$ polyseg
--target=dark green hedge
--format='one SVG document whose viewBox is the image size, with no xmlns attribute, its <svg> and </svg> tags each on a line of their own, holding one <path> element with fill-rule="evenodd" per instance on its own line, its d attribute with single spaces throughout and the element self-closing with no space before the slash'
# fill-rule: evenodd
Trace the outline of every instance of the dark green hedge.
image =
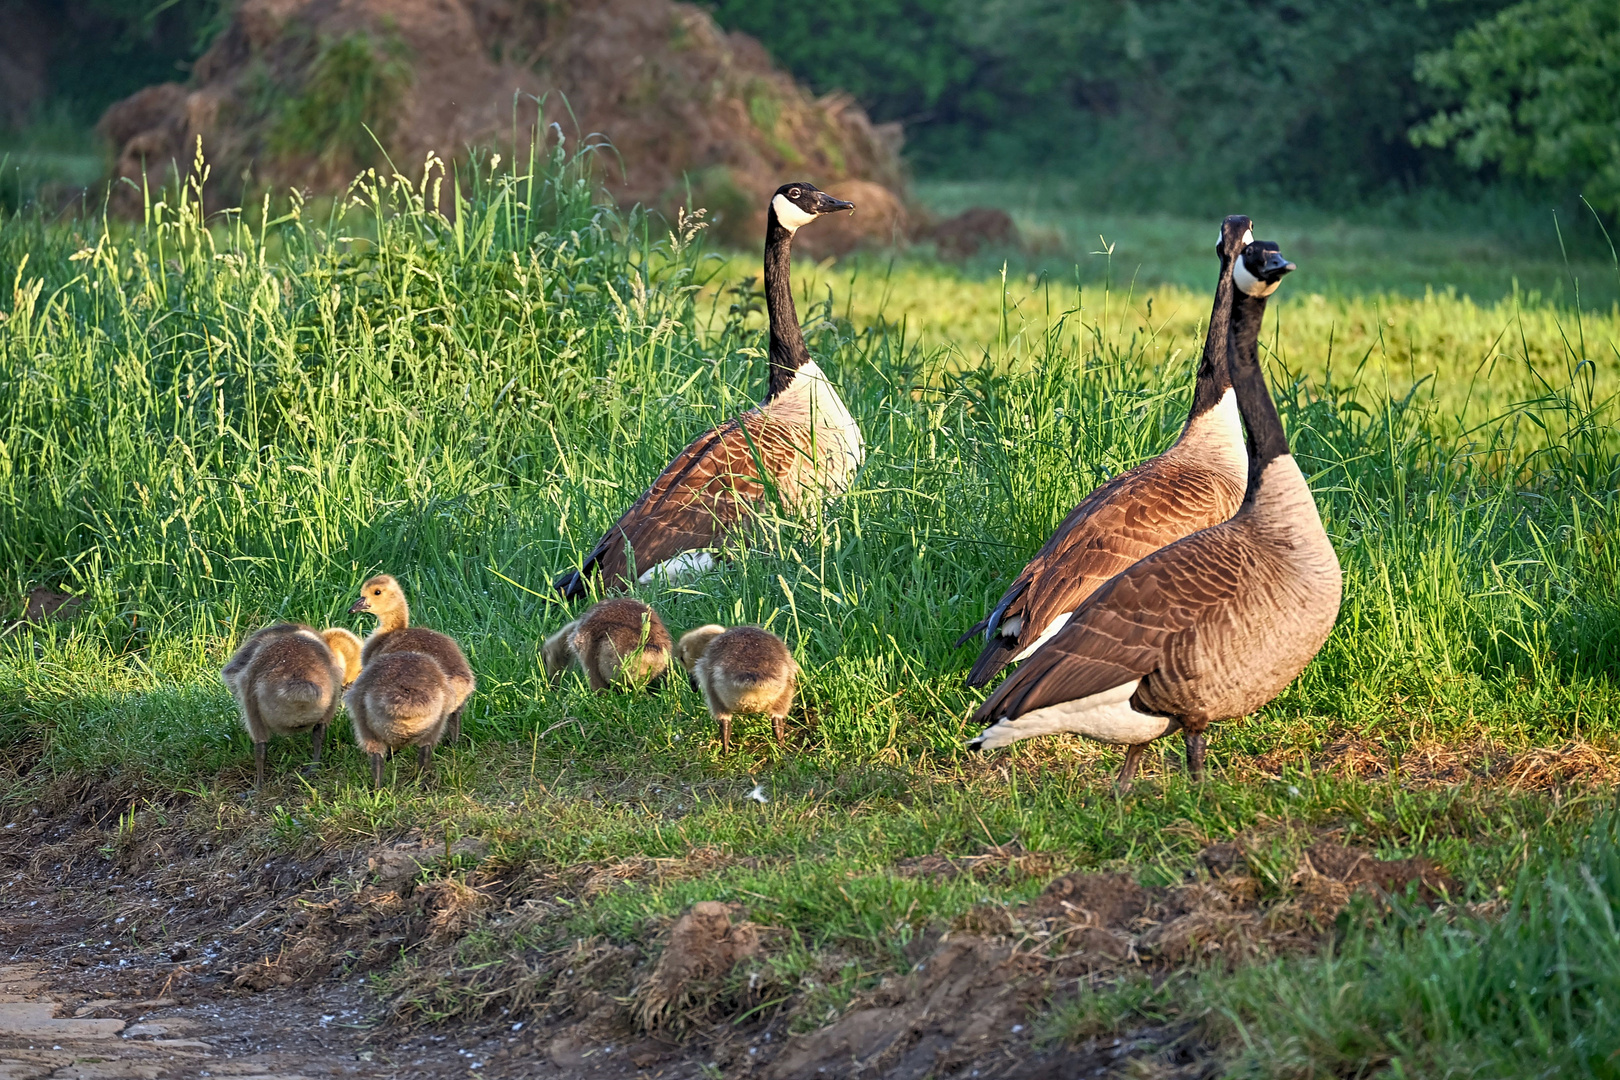
<svg viewBox="0 0 1620 1080">
<path fill-rule="evenodd" d="M 1234 3 L 1178 0 L 716 0 L 712 8 L 723 25 L 758 36 L 784 65 L 819 91 L 843 88 L 855 94 L 879 120 L 906 120 L 913 159 L 924 170 L 979 174 L 1029 166 L 1078 171 L 1124 188 L 1156 189 L 1192 174 L 1201 187 L 1220 186 L 1226 171 L 1266 177 L 1279 188 L 1329 198 L 1390 186 L 1455 179 L 1460 172 L 1448 156 L 1412 146 L 1407 131 L 1446 102 L 1412 75 L 1418 54 L 1447 46 L 1459 32 L 1504 7 L 1504 0 L 1253 0 Z"/>
</svg>

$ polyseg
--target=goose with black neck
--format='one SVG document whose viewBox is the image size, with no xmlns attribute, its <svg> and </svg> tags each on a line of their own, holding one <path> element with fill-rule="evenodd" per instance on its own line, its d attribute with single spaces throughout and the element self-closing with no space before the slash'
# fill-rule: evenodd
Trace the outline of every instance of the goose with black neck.
<svg viewBox="0 0 1620 1080">
<path fill-rule="evenodd" d="M 1198 367 L 1188 417 L 1174 444 L 1163 453 L 1111 478 L 1077 505 L 1015 579 L 989 614 L 959 638 L 958 647 L 983 634 L 981 652 L 967 678 L 968 686 L 984 687 L 1007 666 L 1025 659 L 1065 626 L 1075 608 L 1109 579 L 1147 555 L 1194 532 L 1231 518 L 1243 499 L 1248 468 L 1242 428 L 1230 375 L 1226 348 L 1235 284 L 1245 291 L 1258 286 L 1262 265 L 1245 266 L 1243 252 L 1253 239 L 1251 219 L 1237 214 L 1223 221 L 1215 248 L 1220 268 L 1203 353 Z"/>
<path fill-rule="evenodd" d="M 803 181 L 781 185 L 768 207 L 764 259 L 764 279 L 769 330 L 769 379 L 766 394 L 757 406 L 698 437 L 681 452 L 591 550 L 579 567 L 557 578 L 556 587 L 567 600 L 584 596 L 590 576 L 599 576 L 605 590 L 626 589 L 658 579 L 677 580 L 714 567 L 726 542 L 736 538 L 750 511 L 772 492 L 792 511 L 845 489 L 864 458 L 864 442 L 859 428 L 830 380 L 811 356 L 798 321 L 791 288 L 791 245 L 794 233 L 823 215 L 855 208 Z"/>
<path fill-rule="evenodd" d="M 987 750 L 1039 735 L 1069 732 L 1128 747 L 1117 785 L 1127 790 L 1147 743 L 1179 730 L 1184 734 L 1189 769 L 1197 779 L 1204 775 L 1205 730 L 1213 723 L 1241 717 L 1261 708 L 1299 675 L 1324 644 L 1338 613 L 1343 586 L 1340 566 L 1304 476 L 1295 462 L 1259 363 L 1257 342 L 1267 296 L 1292 267 L 1270 243 L 1256 243 L 1244 265 L 1257 284 L 1235 294 L 1229 348 L 1233 388 L 1249 437 L 1247 490 L 1234 517 L 1160 549 L 1109 581 L 1076 610 L 1064 628 L 1031 656 L 976 712 L 974 719 L 989 725 L 969 746 Z"/>
</svg>

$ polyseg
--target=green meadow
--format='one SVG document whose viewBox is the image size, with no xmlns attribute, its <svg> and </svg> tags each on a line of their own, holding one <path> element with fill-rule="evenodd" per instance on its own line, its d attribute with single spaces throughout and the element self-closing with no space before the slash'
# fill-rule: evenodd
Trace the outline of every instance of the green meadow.
<svg viewBox="0 0 1620 1080">
<path fill-rule="evenodd" d="M 35 586 L 84 597 L 73 619 L 13 624 L 0 638 L 0 817 L 11 817 L 66 778 L 111 779 L 140 794 L 141 815 L 185 814 L 280 852 L 351 846 L 421 832 L 488 839 L 492 866 L 556 871 L 674 859 L 687 873 L 624 879 L 526 919 L 482 923 L 454 948 L 395 960 L 382 1002 L 398 1015 L 448 1019 L 534 999 L 500 958 L 541 955 L 576 940 L 634 943 L 695 900 L 735 901 L 773 936 L 758 966 L 798 1031 L 833 1019 L 865 989 L 913 964 L 909 945 L 990 905 L 1019 905 L 1071 870 L 1125 870 L 1150 887 L 1196 878 L 1208 844 L 1241 840 L 1267 895 L 1285 897 L 1300 853 L 1326 831 L 1381 858 L 1430 858 L 1453 885 L 1433 911 L 1406 897 L 1339 922 L 1308 950 L 1061 988 L 1036 1011 L 1050 1045 L 1186 1022 L 1232 1075 L 1612 1075 L 1620 1029 L 1612 782 L 1620 771 L 1620 507 L 1617 502 L 1615 267 L 1594 258 L 1558 279 L 1543 245 L 1519 289 L 1480 265 L 1468 289 L 1447 288 L 1443 267 L 1498 258 L 1511 241 L 1459 242 L 1418 287 L 1404 246 L 1254 215 L 1300 264 L 1269 309 L 1264 353 L 1281 413 L 1346 571 L 1337 630 L 1309 669 L 1261 713 L 1212 732 L 1210 781 L 1190 783 L 1175 745 L 1154 749 L 1130 798 L 1112 794 L 1118 751 L 1074 740 L 1037 740 L 979 758 L 966 754 L 969 651 L 951 648 L 1073 504 L 1104 478 L 1168 446 L 1183 419 L 1207 309 L 1215 222 L 1121 221 L 1112 255 L 1074 254 L 1075 234 L 1039 251 L 945 267 L 920 254 L 798 265 L 794 284 L 812 353 L 838 383 L 870 446 L 851 491 L 814 519 L 760 512 L 765 544 L 715 574 L 642 593 L 677 631 L 706 622 L 758 622 L 785 637 L 806 673 L 784 750 L 763 720 L 741 723 L 739 748 L 724 756 L 702 702 L 679 680 L 648 696 L 593 696 L 578 678 L 546 683 L 538 643 L 574 614 L 548 588 L 690 438 L 756 400 L 766 373 L 757 255 L 708 253 L 701 230 L 602 205 L 568 162 L 552 157 L 505 176 L 359 181 L 344 202 L 203 217 L 193 192 L 152 192 L 142 223 L 16 215 L 0 226 L 0 593 L 14 618 Z M 314 777 L 298 777 L 304 743 L 272 744 L 268 788 L 251 794 L 252 750 L 217 672 L 245 633 L 277 618 L 370 629 L 346 611 L 366 575 L 397 574 L 420 622 L 458 636 L 479 678 L 462 747 L 442 749 L 431 780 L 400 758 L 379 793 L 346 731 Z M 901 872 L 908 860 L 1019 851 L 1000 874 L 931 876 Z M 433 211 L 435 181 L 459 212 Z"/>
</svg>

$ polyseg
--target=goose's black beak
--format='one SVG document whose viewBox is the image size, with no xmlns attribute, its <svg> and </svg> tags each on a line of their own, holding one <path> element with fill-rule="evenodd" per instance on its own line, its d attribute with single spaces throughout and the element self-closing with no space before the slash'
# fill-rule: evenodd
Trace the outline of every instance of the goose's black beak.
<svg viewBox="0 0 1620 1080">
<path fill-rule="evenodd" d="M 365 598 L 361 597 L 347 610 L 350 614 L 369 611 L 369 604 Z"/>
<path fill-rule="evenodd" d="M 848 210 L 852 212 L 855 208 L 853 203 L 837 199 L 824 192 L 817 192 L 815 211 L 818 215 Z"/>
<path fill-rule="evenodd" d="M 1288 273 L 1296 269 L 1296 265 L 1288 261 L 1278 251 L 1272 251 L 1267 253 L 1263 267 L 1259 275 L 1260 279 L 1269 284 L 1278 281 Z"/>
</svg>

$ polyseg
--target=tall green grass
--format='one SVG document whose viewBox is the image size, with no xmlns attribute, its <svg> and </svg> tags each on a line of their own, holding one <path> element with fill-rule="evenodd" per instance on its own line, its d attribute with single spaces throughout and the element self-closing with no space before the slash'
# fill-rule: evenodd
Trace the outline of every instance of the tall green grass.
<svg viewBox="0 0 1620 1080">
<path fill-rule="evenodd" d="M 1380 1074 L 1394 1076 L 1613 1077 L 1620 1066 L 1620 851 L 1614 818 L 1608 815 L 1570 858 L 1541 859 L 1521 873 L 1501 912 L 1459 919 L 1419 918 L 1403 925 L 1352 932 L 1342 944 L 1318 957 L 1255 968 L 1216 982 L 1215 1013 L 1243 1048 L 1230 1075 L 1284 1077 Z"/>
<path fill-rule="evenodd" d="M 361 176 L 347 198 L 318 217 L 296 201 L 282 214 L 204 216 L 193 189 L 154 192 L 138 228 L 89 219 L 66 227 L 19 215 L 0 228 L 0 270 L 13 292 L 0 338 L 0 558 L 12 598 L 38 583 L 86 595 L 82 619 L 3 644 L 9 739 L 43 740 L 53 763 L 143 762 L 165 774 L 224 765 L 186 749 L 199 730 L 141 719 L 146 695 L 202 695 L 214 739 L 229 737 L 229 709 L 207 675 L 246 630 L 275 617 L 338 621 L 358 580 L 380 568 L 402 574 L 423 618 L 464 636 L 482 680 L 471 731 L 480 739 L 522 739 L 553 724 L 569 695 L 542 682 L 534 646 L 566 614 L 545 583 L 574 560 L 691 436 L 753 403 L 764 376 L 753 284 L 714 287 L 698 231 L 599 204 L 581 170 L 558 151 L 497 175 Z M 1048 318 L 1021 326 L 1014 312 L 979 366 L 916 344 L 888 320 L 855 330 L 830 292 L 800 298 L 813 352 L 838 381 L 872 443 L 869 462 L 851 493 L 815 520 L 770 519 L 777 543 L 692 586 L 650 592 L 675 623 L 756 620 L 784 633 L 805 663 L 819 751 L 882 760 L 923 750 L 953 753 L 968 705 L 950 644 L 1074 502 L 1103 478 L 1163 448 L 1180 426 L 1195 351 L 1114 318 L 1117 297 L 1047 293 Z M 1487 428 L 1466 431 L 1412 394 L 1367 406 L 1281 366 L 1290 342 L 1268 333 L 1275 391 L 1348 573 L 1343 615 L 1322 656 L 1266 715 L 1308 717 L 1323 730 L 1384 728 L 1392 698 L 1421 693 L 1428 727 L 1479 725 L 1532 741 L 1614 731 L 1616 448 L 1612 403 L 1598 396 L 1588 374 L 1611 342 L 1563 338 L 1569 376 Z M 603 727 L 547 737 L 580 752 L 635 746 L 646 732 Z M 1263 747 L 1274 735 L 1239 726 L 1222 742 L 1236 752 Z"/>
</svg>

